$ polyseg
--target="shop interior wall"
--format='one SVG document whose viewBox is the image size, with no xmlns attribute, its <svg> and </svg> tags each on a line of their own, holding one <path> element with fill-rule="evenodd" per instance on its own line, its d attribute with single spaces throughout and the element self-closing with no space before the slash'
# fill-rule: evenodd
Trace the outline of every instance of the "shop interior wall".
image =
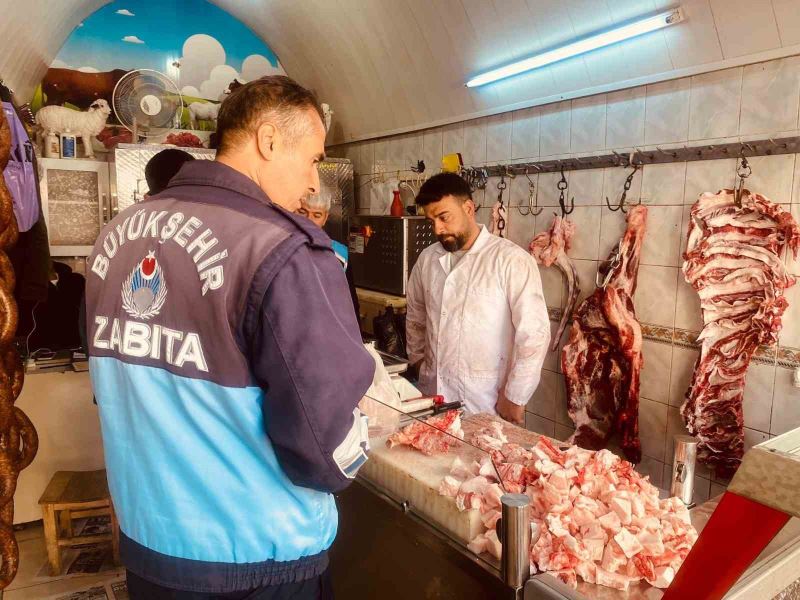
<svg viewBox="0 0 800 600">
<path fill-rule="evenodd" d="M 358 208 L 362 213 L 386 214 L 398 180 L 391 174 L 423 158 L 431 173 L 444 153 L 461 152 L 466 165 L 477 166 L 545 158 L 581 156 L 612 149 L 622 152 L 639 149 L 764 138 L 797 130 L 800 105 L 800 56 L 784 59 L 513 112 L 399 136 L 331 147 L 331 155 L 349 158 L 355 163 Z M 695 340 L 703 324 L 696 294 L 683 278 L 681 268 L 689 210 L 700 193 L 734 186 L 736 161 L 732 159 L 646 166 L 635 176 L 629 198 L 642 200 L 649 208 L 647 233 L 644 243 L 635 306 L 644 331 L 640 426 L 644 458 L 639 468 L 660 485 L 669 481 L 674 434 L 685 433 L 679 412 L 699 350 Z M 789 303 L 778 348 L 760 349 L 748 372 L 744 406 L 745 440 L 748 447 L 800 425 L 800 389 L 792 387 L 792 370 L 800 364 L 800 283 L 787 291 Z M 624 231 L 624 215 L 607 210 L 604 198 L 617 199 L 629 169 L 613 168 L 568 172 L 569 195 L 575 197 L 576 208 L 569 218 L 578 226 L 570 254 L 580 276 L 581 300 L 594 290 L 598 263 L 608 255 Z M 566 410 L 565 390 L 557 352 L 548 355 L 540 387 L 527 406 L 527 428 L 564 440 L 574 429 Z M 800 162 L 795 154 L 754 158 L 748 187 L 781 204 L 800 221 Z M 538 188 L 538 204 L 547 208 L 538 216 L 524 216 L 512 207 L 507 216 L 507 237 L 525 248 L 535 234 L 549 227 L 558 203 L 557 174 L 531 175 Z M 566 298 L 562 278 L 555 267 L 541 269 L 543 287 L 553 326 Z M 696 493 L 699 500 L 720 492 L 726 482 L 714 479 L 706 469 L 698 470 Z M 491 179 L 485 191 L 476 192 L 480 221 L 489 222 L 491 204 L 496 200 L 498 179 Z M 511 206 L 528 203 L 528 181 L 523 174 L 509 182 Z M 786 257 L 791 273 L 800 274 L 800 265 Z"/>
</svg>

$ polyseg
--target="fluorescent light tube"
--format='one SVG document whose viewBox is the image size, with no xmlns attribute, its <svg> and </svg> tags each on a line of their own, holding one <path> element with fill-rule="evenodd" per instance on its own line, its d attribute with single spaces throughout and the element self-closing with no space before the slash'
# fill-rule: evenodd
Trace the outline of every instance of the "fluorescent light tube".
<svg viewBox="0 0 800 600">
<path fill-rule="evenodd" d="M 466 84 L 467 87 L 476 87 L 535 69 L 645 34 L 681 22 L 684 18 L 680 7 L 648 18 L 639 20 L 603 33 L 597 34 L 552 50 L 513 63 L 487 72 L 470 79 Z"/>
</svg>

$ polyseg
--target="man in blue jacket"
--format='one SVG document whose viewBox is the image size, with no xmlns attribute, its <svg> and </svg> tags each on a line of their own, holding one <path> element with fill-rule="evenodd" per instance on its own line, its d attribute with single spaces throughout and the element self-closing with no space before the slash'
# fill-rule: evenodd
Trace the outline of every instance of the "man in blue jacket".
<svg viewBox="0 0 800 600">
<path fill-rule="evenodd" d="M 366 422 L 356 407 L 372 380 L 375 364 L 361 343 L 342 268 L 325 233 L 295 212 L 303 198 L 319 191 L 318 164 L 324 157 L 325 130 L 317 97 L 288 78 L 275 76 L 251 82 L 230 95 L 221 107 L 218 122 L 220 144 L 216 161 L 188 161 L 163 192 L 120 213 L 101 233 L 90 257 L 86 301 L 91 376 L 99 407 L 110 490 L 121 528 L 121 553 L 132 599 L 330 598 L 327 551 L 337 532 L 337 511 L 332 493 L 347 487 L 366 458 Z"/>
</svg>

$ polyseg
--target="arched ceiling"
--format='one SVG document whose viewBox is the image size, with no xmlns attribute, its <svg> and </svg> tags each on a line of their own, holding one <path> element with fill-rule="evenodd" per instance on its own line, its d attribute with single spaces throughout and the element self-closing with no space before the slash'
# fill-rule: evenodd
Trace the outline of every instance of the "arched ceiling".
<svg viewBox="0 0 800 600">
<path fill-rule="evenodd" d="M 800 53 L 800 0 L 503 0 L 211 0 L 252 28 L 277 54 L 288 74 L 318 91 L 335 112 L 331 143 L 370 138 L 663 79 Z M 0 75 L 17 88 L 21 98 L 29 96 L 69 33 L 83 18 L 104 4 L 106 0 L 69 0 L 24 2 L 0 0 Z M 627 20 L 681 4 L 687 19 L 679 25 L 503 82 L 477 89 L 466 89 L 463 84 L 470 75 Z"/>
</svg>

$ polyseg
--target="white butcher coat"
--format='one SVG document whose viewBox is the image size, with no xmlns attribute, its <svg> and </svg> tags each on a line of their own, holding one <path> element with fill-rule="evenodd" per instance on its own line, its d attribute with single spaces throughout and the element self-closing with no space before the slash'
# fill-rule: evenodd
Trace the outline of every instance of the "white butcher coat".
<svg viewBox="0 0 800 600">
<path fill-rule="evenodd" d="M 533 257 L 511 241 L 494 236 L 484 226 L 471 249 L 450 269 L 451 256 L 439 242 L 422 251 L 410 277 L 407 292 L 407 345 L 409 360 L 413 364 L 421 360 L 419 387 L 424 394 L 443 394 L 447 401 L 463 401 L 469 413 L 483 412 L 496 413 L 495 405 L 502 390 L 512 403 L 526 405 L 539 384 L 542 366 L 550 339 L 550 325 L 537 265 Z"/>
</svg>

